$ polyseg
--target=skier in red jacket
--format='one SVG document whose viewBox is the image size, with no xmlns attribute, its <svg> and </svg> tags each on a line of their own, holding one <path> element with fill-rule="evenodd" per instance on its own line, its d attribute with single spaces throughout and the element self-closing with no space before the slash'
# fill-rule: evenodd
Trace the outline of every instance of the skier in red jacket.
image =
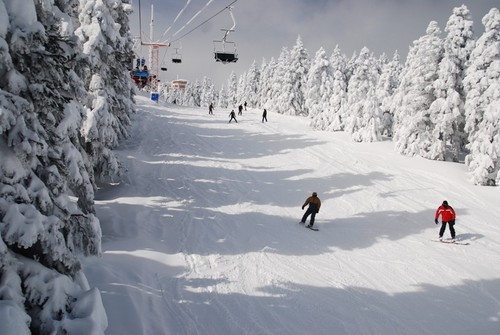
<svg viewBox="0 0 500 335">
<path fill-rule="evenodd" d="M 439 216 L 441 215 L 442 224 L 439 233 L 439 239 L 441 240 L 445 231 L 447 222 L 448 223 L 451 236 L 452 240 L 455 240 L 455 231 L 454 227 L 456 215 L 454 210 L 451 206 L 450 207 L 445 199 L 442 204 L 437 210 L 435 216 L 435 223 L 437 226 Z"/>
</svg>

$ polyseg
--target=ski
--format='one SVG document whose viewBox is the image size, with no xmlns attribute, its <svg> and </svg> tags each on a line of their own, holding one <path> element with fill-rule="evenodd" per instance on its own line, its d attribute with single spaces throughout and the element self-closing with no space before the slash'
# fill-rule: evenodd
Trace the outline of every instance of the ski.
<svg viewBox="0 0 500 335">
<path fill-rule="evenodd" d="M 448 244 L 465 245 L 469 245 L 469 243 L 467 242 L 456 241 L 446 240 L 432 240 L 430 241 L 444 243 Z"/>
</svg>

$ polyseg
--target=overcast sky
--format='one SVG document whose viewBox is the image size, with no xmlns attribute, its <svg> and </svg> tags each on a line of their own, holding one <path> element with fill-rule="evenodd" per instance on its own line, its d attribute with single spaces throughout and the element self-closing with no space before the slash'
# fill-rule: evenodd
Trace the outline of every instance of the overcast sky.
<svg viewBox="0 0 500 335">
<path fill-rule="evenodd" d="M 179 78 L 190 80 L 201 79 L 205 76 L 212 78 L 218 90 L 233 71 L 238 75 L 248 70 L 254 59 L 260 67 L 263 57 L 267 61 L 273 57 L 277 59 L 283 47 L 293 47 L 299 34 L 311 57 L 321 46 L 330 54 L 337 44 L 348 57 L 365 46 L 377 55 L 385 53 L 391 58 L 395 50 L 399 52 L 404 64 L 409 46 L 424 33 L 430 21 L 437 21 L 443 32 L 453 8 L 465 4 L 471 12 L 476 36 L 484 32 L 481 20 L 490 9 L 499 5 L 499 0 L 237 0 L 232 10 L 236 23 L 235 32 L 229 34 L 228 40 L 235 42 L 239 59 L 237 63 L 223 64 L 214 61 L 214 40 L 220 40 L 223 35 L 222 29 L 229 29 L 232 25 L 231 15 L 226 10 L 170 47 L 160 50 L 160 59 L 168 70 L 160 74 L 161 81 L 168 81 Z M 214 0 L 188 25 L 176 35 L 171 37 L 211 0 L 141 0 L 142 22 L 142 35 L 145 41 L 149 39 L 151 5 L 154 4 L 154 41 L 173 40 L 183 35 L 228 5 L 233 0 Z M 139 36 L 139 0 L 133 0 L 134 13 L 130 16 L 133 36 Z M 177 48 L 182 57 L 182 64 L 173 64 L 171 59 Z M 147 58 L 148 49 L 144 47 L 137 52 Z M 188 2 L 190 3 L 174 24 L 175 19 Z M 165 37 L 160 36 L 171 26 Z"/>
</svg>

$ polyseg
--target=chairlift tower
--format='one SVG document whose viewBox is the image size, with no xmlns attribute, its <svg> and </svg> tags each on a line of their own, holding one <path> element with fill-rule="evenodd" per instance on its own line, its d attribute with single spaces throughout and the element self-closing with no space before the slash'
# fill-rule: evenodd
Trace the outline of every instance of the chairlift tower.
<svg viewBox="0 0 500 335">
<path fill-rule="evenodd" d="M 149 46 L 149 64 L 151 74 L 150 79 L 151 98 L 153 99 L 158 97 L 158 86 L 160 69 L 159 62 L 159 52 L 160 48 L 167 47 L 171 45 L 168 43 L 154 42 L 154 7 L 151 3 L 151 11 L 150 34 L 150 42 L 141 41 L 141 44 L 144 45 Z"/>
</svg>

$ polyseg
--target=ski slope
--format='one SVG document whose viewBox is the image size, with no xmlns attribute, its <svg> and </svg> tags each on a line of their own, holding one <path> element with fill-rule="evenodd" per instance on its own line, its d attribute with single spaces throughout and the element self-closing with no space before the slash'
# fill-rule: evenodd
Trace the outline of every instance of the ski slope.
<svg viewBox="0 0 500 335">
<path fill-rule="evenodd" d="M 97 209 L 103 232 L 103 257 L 84 259 L 84 269 L 90 283 L 101 291 L 109 323 L 107 335 L 140 334 L 307 334 L 462 335 L 500 335 L 500 188 L 474 186 L 468 182 L 464 165 L 405 157 L 395 153 L 391 142 L 355 143 L 344 133 L 319 132 L 310 129 L 306 118 L 278 115 L 269 110 L 267 123 L 261 123 L 261 110 L 245 110 L 236 123 L 228 124 L 228 110 L 215 109 L 215 115 L 208 115 L 208 110 L 152 102 L 137 95 L 138 111 L 128 140 L 119 148 L 118 153 L 128 171 L 121 183 L 97 192 Z M 439 227 L 434 224 L 434 212 L 444 199 L 457 211 L 456 237 L 471 244 L 467 246 L 431 242 L 437 237 Z M 323 203 L 315 222 L 320 232 L 308 230 L 298 223 L 303 213 L 300 207 L 313 190 L 317 192 Z"/>
</svg>

